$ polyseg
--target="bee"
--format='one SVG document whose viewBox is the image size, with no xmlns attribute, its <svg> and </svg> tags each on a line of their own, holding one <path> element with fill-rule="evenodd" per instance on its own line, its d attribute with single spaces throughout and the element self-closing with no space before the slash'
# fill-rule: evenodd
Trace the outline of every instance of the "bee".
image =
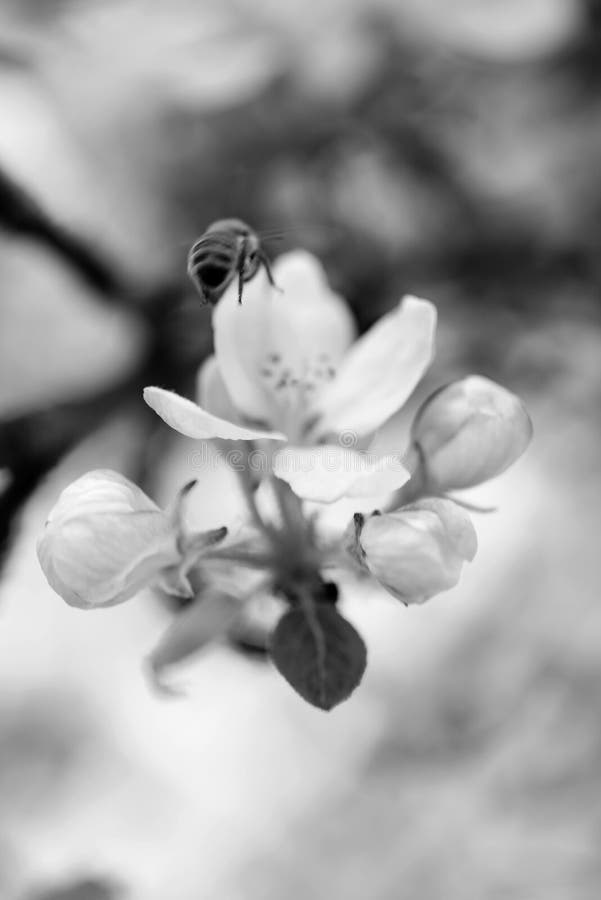
<svg viewBox="0 0 601 900">
<path fill-rule="evenodd" d="M 188 274 L 205 303 L 216 304 L 234 279 L 238 278 L 238 302 L 242 304 L 243 285 L 255 276 L 262 264 L 265 268 L 270 284 L 275 286 L 268 259 L 263 249 L 258 234 L 240 219 L 231 218 L 218 220 L 211 224 L 189 251 L 187 268 Z"/>
</svg>

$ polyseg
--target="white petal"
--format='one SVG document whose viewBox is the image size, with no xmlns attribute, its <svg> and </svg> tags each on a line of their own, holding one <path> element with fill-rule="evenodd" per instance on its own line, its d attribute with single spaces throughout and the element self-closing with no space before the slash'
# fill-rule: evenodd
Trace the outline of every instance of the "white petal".
<svg viewBox="0 0 601 900">
<path fill-rule="evenodd" d="M 211 414 L 189 400 L 169 391 L 156 387 L 146 387 L 144 391 L 144 400 L 170 427 L 189 437 L 197 439 L 223 438 L 229 440 L 249 440 L 262 439 L 285 440 L 285 436 L 280 433 L 264 431 L 240 426 Z"/>
<path fill-rule="evenodd" d="M 63 490 L 48 517 L 48 522 L 55 522 L 73 514 L 74 509 L 79 514 L 92 514 L 98 512 L 127 513 L 145 511 L 158 511 L 159 507 L 134 483 L 120 473 L 107 469 L 98 469 L 86 473 L 74 481 Z"/>
<path fill-rule="evenodd" d="M 410 475 L 402 464 L 399 456 L 391 454 L 387 455 L 364 454 L 354 450 L 334 445 L 323 445 L 311 447 L 288 446 L 276 452 L 274 459 L 274 474 L 289 484 L 297 495 L 303 499 L 328 503 L 339 499 L 344 496 L 359 496 L 393 491 L 407 481 Z"/>
<path fill-rule="evenodd" d="M 269 342 L 269 322 L 273 290 L 262 266 L 253 279 L 244 285 L 242 305 L 238 303 L 237 284 L 232 283 L 217 304 L 213 313 L 214 346 L 221 373 L 229 393 L 236 407 L 249 418 L 268 421 L 272 410 L 258 373 Z"/>
<path fill-rule="evenodd" d="M 354 340 L 356 332 L 353 317 L 345 300 L 330 289 L 322 264 L 312 255 L 304 251 L 295 251 L 280 256 L 273 267 L 273 274 L 277 289 L 274 295 L 274 338 L 277 350 L 296 372 L 303 373 L 303 366 L 325 356 L 333 367 L 337 367 Z"/>
<path fill-rule="evenodd" d="M 455 553 L 466 561 L 471 562 L 475 557 L 477 550 L 477 535 L 470 517 L 464 508 L 447 498 L 424 498 L 419 501 L 404 508 L 405 513 L 414 511 L 423 512 L 431 511 L 435 513 L 441 521 L 446 538 Z"/>
<path fill-rule="evenodd" d="M 242 424 L 241 417 L 230 396 L 220 371 L 217 358 L 213 354 L 199 368 L 196 385 L 197 389 L 196 399 L 199 406 L 211 414 L 219 418 L 238 425 Z"/>
<path fill-rule="evenodd" d="M 245 287 L 242 304 L 238 304 L 236 285 L 231 285 L 216 306 L 213 317 L 215 351 L 223 378 L 232 399 L 238 409 L 251 418 L 269 420 L 273 412 L 273 386 L 287 370 L 299 379 L 316 371 L 327 379 L 329 368 L 335 368 L 354 338 L 354 328 L 352 316 L 345 302 L 330 289 L 320 263 L 310 254 L 302 250 L 282 255 L 272 267 L 276 288 L 272 288 L 263 269 Z"/>
<path fill-rule="evenodd" d="M 395 310 L 383 317 L 362 337 L 358 340 L 345 357 L 333 382 L 326 386 L 315 400 L 314 411 L 320 415 L 320 433 L 353 432 L 358 436 L 373 432 L 401 407 L 409 397 L 428 366 L 433 356 L 436 309 L 429 301 L 407 296 Z"/>
</svg>

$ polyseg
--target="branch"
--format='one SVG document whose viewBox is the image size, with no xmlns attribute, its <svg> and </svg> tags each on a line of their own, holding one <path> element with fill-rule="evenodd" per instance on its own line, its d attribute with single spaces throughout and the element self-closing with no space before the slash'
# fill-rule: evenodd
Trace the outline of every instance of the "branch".
<svg viewBox="0 0 601 900">
<path fill-rule="evenodd" d="M 26 190 L 18 184 L 0 167 L 0 224 L 7 230 L 33 238 L 57 253 L 84 281 L 96 291 L 110 297 L 121 297 L 128 292 L 123 280 L 103 258 L 84 241 L 54 220 Z"/>
</svg>

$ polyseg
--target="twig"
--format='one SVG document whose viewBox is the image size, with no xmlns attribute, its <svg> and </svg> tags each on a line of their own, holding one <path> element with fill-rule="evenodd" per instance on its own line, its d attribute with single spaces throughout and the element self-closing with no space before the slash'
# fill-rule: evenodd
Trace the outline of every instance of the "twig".
<svg viewBox="0 0 601 900">
<path fill-rule="evenodd" d="M 109 297 L 123 297 L 127 292 L 124 281 L 104 259 L 84 241 L 54 220 L 31 195 L 25 188 L 19 185 L 0 167 L 0 222 L 5 229 L 34 238 L 54 251 L 95 290 Z"/>
</svg>

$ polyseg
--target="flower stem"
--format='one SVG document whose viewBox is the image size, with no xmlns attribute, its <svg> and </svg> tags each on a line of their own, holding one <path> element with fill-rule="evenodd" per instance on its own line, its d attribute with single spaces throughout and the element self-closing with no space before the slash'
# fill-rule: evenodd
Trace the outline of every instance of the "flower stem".
<svg viewBox="0 0 601 900">
<path fill-rule="evenodd" d="M 257 507 L 254 490 L 254 486 L 249 468 L 246 464 L 248 458 L 248 454 L 243 467 L 237 470 L 237 472 L 244 497 L 252 520 L 258 529 L 264 533 L 272 540 L 273 535 L 273 531 L 269 525 L 263 520 Z"/>
<path fill-rule="evenodd" d="M 239 550 L 232 548 L 226 548 L 222 550 L 219 549 L 205 554 L 205 560 L 214 561 L 231 561 L 241 565 L 253 568 L 270 568 L 273 564 L 273 556 L 270 554 L 262 554 Z"/>
<path fill-rule="evenodd" d="M 271 481 L 275 495 L 277 499 L 285 528 L 289 535 L 306 541 L 309 530 L 309 524 L 303 512 L 302 502 L 292 490 L 289 485 L 279 478 L 272 476 Z"/>
</svg>

